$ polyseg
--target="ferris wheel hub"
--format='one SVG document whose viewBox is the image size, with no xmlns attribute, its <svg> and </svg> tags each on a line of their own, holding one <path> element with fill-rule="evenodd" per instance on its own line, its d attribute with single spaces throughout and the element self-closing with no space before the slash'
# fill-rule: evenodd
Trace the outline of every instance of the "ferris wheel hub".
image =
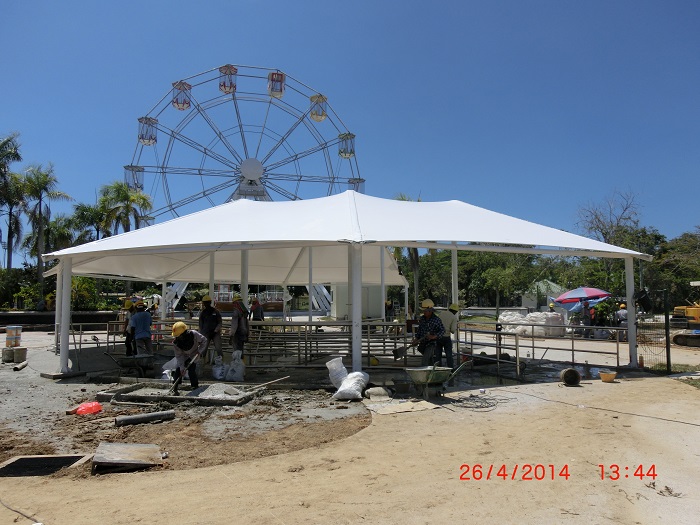
<svg viewBox="0 0 700 525">
<path fill-rule="evenodd" d="M 261 178 L 264 172 L 264 168 L 262 163 L 258 159 L 254 158 L 249 158 L 242 161 L 240 165 L 241 174 L 245 179 L 249 180 L 253 180 L 257 181 Z"/>
</svg>

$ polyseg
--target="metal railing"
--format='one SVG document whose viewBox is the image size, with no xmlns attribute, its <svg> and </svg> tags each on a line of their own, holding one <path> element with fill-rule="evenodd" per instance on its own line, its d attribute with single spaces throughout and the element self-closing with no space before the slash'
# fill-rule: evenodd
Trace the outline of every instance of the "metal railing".
<svg viewBox="0 0 700 525">
<path fill-rule="evenodd" d="M 509 338 L 514 336 L 514 343 L 504 346 L 516 352 L 516 359 L 523 357 L 542 360 L 549 354 L 551 360 L 569 362 L 573 364 L 581 360 L 581 356 L 596 355 L 614 357 L 616 367 L 620 367 L 620 343 L 624 344 L 627 338 L 627 328 L 559 325 L 495 323 L 480 322 L 477 329 L 468 322 L 462 321 L 458 324 L 458 338 L 460 346 L 465 345 L 469 349 L 468 353 L 476 356 L 475 349 L 488 348 L 503 348 L 504 345 L 497 342 L 498 338 Z M 581 345 L 584 341 L 589 343 L 602 342 L 614 343 L 614 351 L 602 345 L 600 349 L 585 348 Z M 499 327 L 506 328 L 499 331 Z M 494 329 L 488 329 L 491 325 Z"/>
</svg>

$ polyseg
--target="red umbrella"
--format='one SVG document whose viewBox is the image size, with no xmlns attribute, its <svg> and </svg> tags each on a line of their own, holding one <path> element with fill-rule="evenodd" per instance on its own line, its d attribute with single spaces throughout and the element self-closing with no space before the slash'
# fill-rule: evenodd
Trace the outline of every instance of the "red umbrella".
<svg viewBox="0 0 700 525">
<path fill-rule="evenodd" d="M 611 293 L 600 289 L 589 287 L 581 287 L 565 292 L 555 299 L 555 302 L 560 303 L 570 303 L 603 298 L 611 296 Z"/>
</svg>

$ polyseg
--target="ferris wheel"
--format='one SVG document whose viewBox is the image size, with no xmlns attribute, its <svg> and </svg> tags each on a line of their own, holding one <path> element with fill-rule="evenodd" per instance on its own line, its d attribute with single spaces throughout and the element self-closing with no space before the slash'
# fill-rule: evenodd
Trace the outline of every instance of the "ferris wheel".
<svg viewBox="0 0 700 525">
<path fill-rule="evenodd" d="M 124 167 L 125 180 L 133 188 L 137 188 L 151 195 L 154 205 L 150 219 L 166 214 L 177 216 L 232 200 L 244 198 L 253 200 L 300 199 L 330 195 L 348 189 L 364 191 L 364 180 L 360 176 L 355 151 L 355 135 L 349 131 L 331 107 L 326 96 L 278 69 L 228 64 L 173 82 L 170 90 L 148 113 L 138 119 L 138 141 L 131 163 Z"/>
</svg>

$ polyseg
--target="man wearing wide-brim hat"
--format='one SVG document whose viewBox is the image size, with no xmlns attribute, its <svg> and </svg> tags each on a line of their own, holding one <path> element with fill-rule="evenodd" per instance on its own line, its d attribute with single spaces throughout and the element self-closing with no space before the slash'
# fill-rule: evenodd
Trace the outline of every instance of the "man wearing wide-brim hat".
<svg viewBox="0 0 700 525">
<path fill-rule="evenodd" d="M 130 326 L 134 340 L 135 338 L 137 355 L 142 353 L 153 354 L 153 350 L 151 338 L 152 336 L 151 330 L 152 320 L 151 314 L 146 310 L 146 306 L 144 302 L 140 300 L 135 303 L 136 313 L 131 317 Z"/>
<path fill-rule="evenodd" d="M 421 306 L 424 314 L 420 316 L 418 325 L 415 331 L 415 339 L 412 341 L 411 346 L 418 346 L 418 350 L 422 355 L 422 366 L 428 366 L 440 361 L 438 345 L 438 340 L 445 335 L 445 330 L 442 321 L 435 314 L 433 300 L 427 299 L 422 301 Z"/>
</svg>

